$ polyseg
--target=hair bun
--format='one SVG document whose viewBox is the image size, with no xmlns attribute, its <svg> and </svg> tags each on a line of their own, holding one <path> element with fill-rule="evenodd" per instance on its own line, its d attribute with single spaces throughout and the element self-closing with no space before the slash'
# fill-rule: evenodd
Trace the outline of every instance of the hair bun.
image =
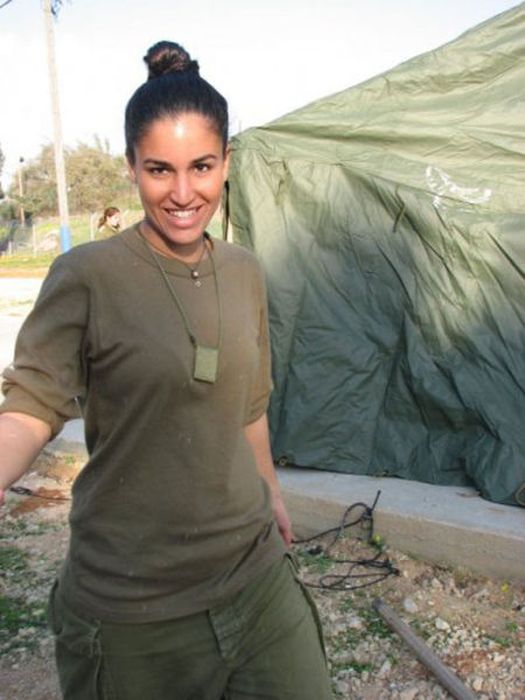
<svg viewBox="0 0 525 700">
<path fill-rule="evenodd" d="M 144 58 L 144 60 L 148 68 L 148 80 L 158 78 L 172 73 L 189 72 L 199 74 L 199 66 L 197 61 L 192 60 L 187 51 L 180 45 L 176 43 L 167 41 L 160 41 L 149 48 Z"/>
</svg>

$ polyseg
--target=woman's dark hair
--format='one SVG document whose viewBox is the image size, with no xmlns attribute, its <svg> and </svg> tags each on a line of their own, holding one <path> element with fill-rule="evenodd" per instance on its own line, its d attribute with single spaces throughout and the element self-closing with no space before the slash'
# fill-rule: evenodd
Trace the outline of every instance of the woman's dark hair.
<svg viewBox="0 0 525 700">
<path fill-rule="evenodd" d="M 212 86 L 200 76 L 198 63 L 194 61 L 183 47 L 173 42 L 161 41 L 152 46 L 147 52 L 144 60 L 148 68 L 148 79 L 133 94 L 126 107 L 125 119 L 126 154 L 130 163 L 134 163 L 134 147 L 154 121 L 167 117 L 175 117 L 183 113 L 192 112 L 200 114 L 209 120 L 221 139 L 226 150 L 228 138 L 228 107 L 225 98 Z"/>
<path fill-rule="evenodd" d="M 99 218 L 98 227 L 99 229 L 106 223 L 107 219 L 116 214 L 120 213 L 120 211 L 117 207 L 111 206 L 105 209 L 102 216 Z M 120 225 L 117 225 L 118 229 Z"/>
</svg>

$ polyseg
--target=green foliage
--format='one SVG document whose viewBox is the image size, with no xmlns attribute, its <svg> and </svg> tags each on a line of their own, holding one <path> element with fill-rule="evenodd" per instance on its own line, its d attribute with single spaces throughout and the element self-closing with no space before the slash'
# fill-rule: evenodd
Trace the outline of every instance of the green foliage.
<svg viewBox="0 0 525 700">
<path fill-rule="evenodd" d="M 0 598 L 0 656 L 16 649 L 32 649 L 37 647 L 39 636 L 37 629 L 45 627 L 45 619 L 46 601 L 26 600 L 23 595 L 9 595 L 4 593 Z M 13 585 L 15 589 L 21 586 L 31 592 L 32 584 L 38 579 L 31 570 L 28 553 L 20 548 L 10 545 L 0 546 L 0 566 L 2 590 L 6 590 Z M 33 526 L 30 534 L 35 534 Z"/>
<path fill-rule="evenodd" d="M 373 663 L 367 662 L 360 662 L 353 659 L 332 663 L 332 672 L 339 673 L 343 671 L 350 671 L 358 675 L 360 675 L 366 672 L 370 673 L 370 672 L 374 671 L 375 667 Z"/>
<path fill-rule="evenodd" d="M 9 222 L 17 218 L 18 214 L 17 208 L 12 201 L 5 200 L 0 202 L 0 222 Z M 2 223 L 2 227 L 0 229 L 0 236 L 6 231 L 2 230 L 6 227 Z"/>
<path fill-rule="evenodd" d="M 8 193 L 12 200 L 20 202 L 28 216 L 41 213 L 56 212 L 56 185 L 53 148 L 51 144 L 46 144 L 38 156 L 24 165 L 22 171 L 22 177 L 24 192 L 24 197 L 20 199 L 17 182 L 13 180 Z"/>
<path fill-rule="evenodd" d="M 123 156 L 115 156 L 110 153 L 108 143 L 95 136 L 93 144 L 78 143 L 76 148 L 65 148 L 64 153 L 69 210 L 71 214 L 97 211 L 101 211 L 108 205 L 114 205 L 123 201 L 129 206 L 130 201 L 137 199 L 127 173 L 127 167 Z M 9 194 L 12 199 L 21 203 L 28 216 L 42 216 L 57 215 L 57 199 L 54 151 L 52 144 L 46 144 L 42 148 L 38 156 L 24 164 L 22 171 L 22 177 L 24 196 L 20 198 L 17 181 L 13 181 L 9 189 Z"/>
<path fill-rule="evenodd" d="M 364 609 L 360 611 L 360 616 L 366 621 L 368 633 L 380 638 L 387 638 L 393 636 L 393 632 L 387 624 L 383 620 L 375 610 L 369 609 Z"/>
<path fill-rule="evenodd" d="M 363 639 L 363 635 L 361 631 L 354 629 L 350 628 L 345 631 L 344 635 L 344 639 L 346 648 L 351 649 L 355 649 Z"/>
<path fill-rule="evenodd" d="M 78 144 L 77 149 L 68 153 L 66 168 L 67 174 L 69 205 L 72 212 L 98 211 L 105 208 L 107 204 L 117 201 L 128 193 L 132 186 L 129 181 L 125 159 L 121 156 L 112 156 L 109 152 L 108 145 L 96 140 L 94 147 L 82 143 Z"/>
<path fill-rule="evenodd" d="M 301 567 L 305 567 L 312 573 L 322 574 L 328 571 L 333 563 L 332 559 L 326 556 L 322 553 L 318 554 L 312 554 L 306 550 L 297 552 L 297 556 Z"/>
<path fill-rule="evenodd" d="M 0 571 L 5 572 L 19 573 L 27 569 L 27 553 L 17 547 L 0 547 Z"/>
<path fill-rule="evenodd" d="M 348 595 L 340 604 L 339 606 L 339 610 L 344 613 L 351 611 L 355 609 L 355 605 L 352 596 Z"/>
<path fill-rule="evenodd" d="M 28 276 L 33 271 L 41 271 L 41 277 L 45 273 L 53 261 L 55 255 L 47 253 L 34 256 L 30 255 L 18 256 L 2 256 L 0 259 L 0 272 L 12 270 L 22 270 L 27 271 Z"/>
<path fill-rule="evenodd" d="M 520 649 L 523 645 L 518 635 L 520 630 L 519 625 L 512 621 L 510 621 L 505 623 L 505 631 L 509 634 L 491 635 L 487 635 L 487 639 L 505 649 L 515 647 Z"/>
<path fill-rule="evenodd" d="M 37 644 L 37 638 L 32 628 L 45 626 L 45 603 L 26 602 L 23 598 L 13 598 L 5 596 L 0 596 L 0 654 L 5 654 L 17 648 L 35 648 Z M 25 629 L 30 633 L 27 637 L 20 633 Z"/>
</svg>

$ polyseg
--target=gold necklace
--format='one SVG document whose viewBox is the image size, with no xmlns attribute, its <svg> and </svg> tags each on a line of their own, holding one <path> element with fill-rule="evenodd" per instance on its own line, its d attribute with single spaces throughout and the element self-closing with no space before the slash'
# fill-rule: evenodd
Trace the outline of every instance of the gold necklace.
<svg viewBox="0 0 525 700">
<path fill-rule="evenodd" d="M 174 259 L 181 263 L 189 270 L 191 279 L 194 281 L 195 286 L 199 288 L 202 286 L 202 282 L 200 278 L 199 267 L 207 251 L 207 243 L 209 236 L 208 232 L 204 232 L 203 237 L 203 244 L 199 258 L 193 266 L 187 263 L 177 256 L 173 255 L 172 256 L 166 255 L 166 252 L 154 244 L 147 238 L 143 234 L 139 224 L 138 228 L 141 238 L 153 249 L 163 256 L 169 259 Z"/>
<path fill-rule="evenodd" d="M 202 261 L 207 250 L 207 235 L 208 234 L 204 233 L 203 244 L 201 253 L 194 267 L 193 267 L 181 260 L 182 263 L 189 269 L 191 277 L 196 287 L 201 287 L 202 283 L 199 276 L 199 266 Z"/>
</svg>

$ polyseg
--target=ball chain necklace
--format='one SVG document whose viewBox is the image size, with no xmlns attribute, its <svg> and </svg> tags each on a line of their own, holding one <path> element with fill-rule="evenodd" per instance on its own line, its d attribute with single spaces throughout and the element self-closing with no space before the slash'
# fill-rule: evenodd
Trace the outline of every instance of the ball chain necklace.
<svg viewBox="0 0 525 700">
<path fill-rule="evenodd" d="M 210 248 L 209 253 L 214 279 L 218 313 L 218 338 L 216 346 L 206 346 L 199 344 L 190 324 L 183 306 L 174 289 L 155 251 L 159 249 L 152 245 L 143 235 L 137 225 L 136 232 L 151 255 L 162 276 L 167 288 L 181 315 L 190 342 L 194 349 L 193 379 L 209 383 L 216 383 L 218 369 L 219 353 L 222 341 L 222 317 L 218 278 L 213 254 Z M 200 287 L 201 283 L 197 269 L 204 255 L 208 233 L 204 234 L 203 250 L 195 268 L 183 263 L 190 270 L 190 274 L 196 286 Z"/>
<path fill-rule="evenodd" d="M 190 276 L 197 288 L 202 287 L 202 282 L 200 278 L 199 267 L 207 250 L 207 243 L 209 239 L 209 234 L 205 231 L 202 249 L 199 257 L 197 261 L 191 265 L 179 258 L 174 256 L 175 259 L 186 267 L 190 272 Z M 140 235 L 150 248 L 156 251 L 165 257 L 167 257 L 164 251 L 145 238 L 139 230 Z"/>
</svg>

